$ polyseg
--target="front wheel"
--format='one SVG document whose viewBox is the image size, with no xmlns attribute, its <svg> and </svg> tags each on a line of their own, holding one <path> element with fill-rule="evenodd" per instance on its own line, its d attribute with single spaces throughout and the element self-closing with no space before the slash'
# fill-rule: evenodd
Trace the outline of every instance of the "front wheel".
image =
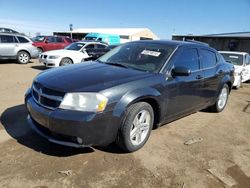
<svg viewBox="0 0 250 188">
<path fill-rule="evenodd" d="M 225 107 L 228 100 L 229 94 L 229 88 L 227 84 L 224 84 L 224 85 L 221 90 L 216 102 L 211 108 L 212 111 L 217 112 L 221 112 Z"/>
<path fill-rule="evenodd" d="M 118 134 L 116 144 L 122 149 L 128 152 L 132 152 L 142 148 L 147 141 L 150 135 L 153 126 L 154 118 L 154 113 L 152 107 L 148 103 L 144 102 L 137 102 L 139 103 L 132 104 L 127 110 L 124 117 L 125 117 L 122 123 Z"/>
<path fill-rule="evenodd" d="M 66 66 L 74 63 L 73 62 L 71 59 L 67 58 L 63 58 L 60 63 L 60 66 Z"/>
</svg>

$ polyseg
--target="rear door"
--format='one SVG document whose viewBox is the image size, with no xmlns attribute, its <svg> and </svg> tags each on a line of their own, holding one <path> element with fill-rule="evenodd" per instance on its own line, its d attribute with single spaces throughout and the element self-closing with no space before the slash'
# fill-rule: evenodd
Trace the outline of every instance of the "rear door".
<svg viewBox="0 0 250 188">
<path fill-rule="evenodd" d="M 200 107 L 202 102 L 201 94 L 203 86 L 203 73 L 201 69 L 197 48 L 188 48 L 183 48 L 179 49 L 173 58 L 171 62 L 171 67 L 172 71 L 175 67 L 185 67 L 191 70 L 191 74 L 188 76 L 178 76 L 174 77 L 170 76 L 166 81 L 166 86 L 167 98 L 168 98 L 166 106 L 167 108 L 167 112 L 166 117 L 169 118 L 189 113 Z"/>
<path fill-rule="evenodd" d="M 198 50 L 200 51 L 199 52 L 201 64 L 204 74 L 204 85 L 201 97 L 204 103 L 210 103 L 217 95 L 219 90 L 218 86 L 220 85 L 221 78 L 223 75 L 223 71 L 221 70 L 219 70 L 219 68 L 217 65 L 217 63 L 219 56 L 216 55 L 216 52 L 206 48 L 202 48 Z"/>
<path fill-rule="evenodd" d="M 7 35 L 0 35 L 0 56 L 3 57 L 12 57 L 17 55 L 16 52 L 15 48 L 18 46 L 18 42 L 15 36 Z"/>
<path fill-rule="evenodd" d="M 62 37 L 55 37 L 55 45 L 56 49 L 62 49 L 67 45 L 69 44 L 65 42 L 64 41 Z"/>
</svg>

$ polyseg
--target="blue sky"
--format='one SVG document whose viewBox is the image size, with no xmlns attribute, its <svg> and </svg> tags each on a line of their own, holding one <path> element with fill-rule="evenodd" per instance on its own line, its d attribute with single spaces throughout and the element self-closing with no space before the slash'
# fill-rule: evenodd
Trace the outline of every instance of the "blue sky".
<svg viewBox="0 0 250 188">
<path fill-rule="evenodd" d="M 0 5 L 1 14 L 0 21 L 0 26 L 10 27 L 24 33 L 33 35 L 37 32 L 44 34 L 52 34 L 53 31 L 65 31 L 69 30 L 69 24 L 72 23 L 74 28 L 107 27 L 146 27 L 150 29 L 161 38 L 170 39 L 172 34 L 205 34 L 231 32 L 237 32 L 250 31 L 250 0 L 73 0 L 69 1 L 59 0 L 45 0 L 41 1 L 29 0 L 1 0 Z"/>
</svg>

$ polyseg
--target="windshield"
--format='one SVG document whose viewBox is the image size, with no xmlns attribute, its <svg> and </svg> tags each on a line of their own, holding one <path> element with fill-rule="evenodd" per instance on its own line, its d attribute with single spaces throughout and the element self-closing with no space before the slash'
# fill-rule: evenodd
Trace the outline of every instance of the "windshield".
<svg viewBox="0 0 250 188">
<path fill-rule="evenodd" d="M 239 66 L 243 65 L 243 55 L 235 54 L 231 53 L 233 54 L 225 53 L 221 53 L 225 60 L 230 62 L 231 63 L 235 65 L 239 65 Z"/>
<path fill-rule="evenodd" d="M 72 50 L 77 51 L 81 50 L 81 48 L 86 44 L 84 43 L 73 43 L 65 47 L 66 50 Z"/>
<path fill-rule="evenodd" d="M 112 50 L 101 57 L 98 60 L 104 63 L 111 64 L 117 64 L 126 67 L 143 71 L 152 72 L 159 72 L 159 71 L 166 61 L 167 59 L 173 51 L 175 47 L 169 46 L 165 44 L 143 43 L 129 43 L 117 47 Z"/>
<path fill-rule="evenodd" d="M 44 36 L 37 36 L 31 39 L 35 42 L 43 42 L 45 38 Z"/>
</svg>

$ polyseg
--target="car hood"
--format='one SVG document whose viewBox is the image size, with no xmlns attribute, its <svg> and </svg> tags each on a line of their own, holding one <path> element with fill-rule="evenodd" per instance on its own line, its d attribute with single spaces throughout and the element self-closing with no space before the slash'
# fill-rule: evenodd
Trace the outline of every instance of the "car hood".
<svg viewBox="0 0 250 188">
<path fill-rule="evenodd" d="M 49 55 L 49 56 L 51 55 L 56 56 L 54 55 L 64 56 L 68 54 L 74 54 L 72 55 L 77 54 L 82 53 L 82 52 L 71 50 L 59 49 L 61 50 L 53 50 L 42 53 L 42 55 Z"/>
<path fill-rule="evenodd" d="M 108 88 L 122 84 L 127 82 L 136 80 L 140 79 L 154 75 L 153 73 L 148 73 L 146 72 L 109 65 L 97 62 L 92 62 L 91 61 L 73 65 L 51 69 L 40 74 L 34 79 L 43 85 L 48 88 L 60 91 L 67 92 L 98 92 Z"/>
</svg>

